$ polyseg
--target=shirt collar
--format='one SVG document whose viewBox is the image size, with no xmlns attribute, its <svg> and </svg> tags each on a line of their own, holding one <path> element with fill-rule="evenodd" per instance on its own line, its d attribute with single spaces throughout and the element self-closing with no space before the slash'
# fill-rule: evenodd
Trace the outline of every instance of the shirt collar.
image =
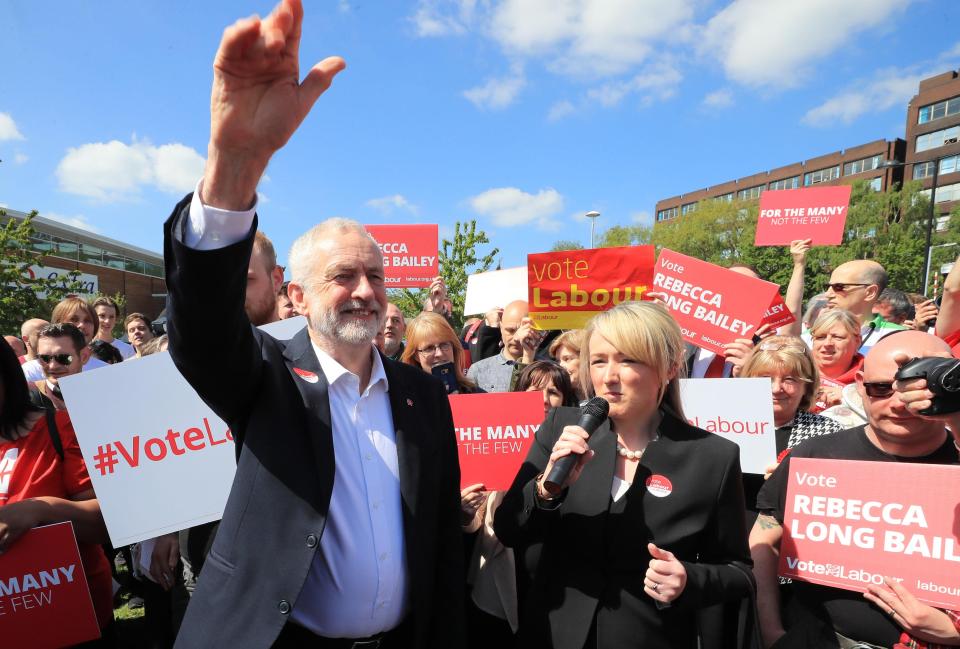
<svg viewBox="0 0 960 649">
<path fill-rule="evenodd" d="M 505 352 L 501 350 L 500 354 L 497 354 L 501 365 L 505 365 L 514 364 L 518 362 L 511 359 L 506 356 Z"/>
<path fill-rule="evenodd" d="M 328 385 L 333 385 L 345 375 L 356 376 L 314 343 L 311 338 L 311 345 L 318 359 Z M 381 358 L 375 347 L 371 344 L 372 364 L 370 380 L 365 392 L 381 381 L 383 382 L 385 390 L 389 390 L 389 385 Z"/>
</svg>

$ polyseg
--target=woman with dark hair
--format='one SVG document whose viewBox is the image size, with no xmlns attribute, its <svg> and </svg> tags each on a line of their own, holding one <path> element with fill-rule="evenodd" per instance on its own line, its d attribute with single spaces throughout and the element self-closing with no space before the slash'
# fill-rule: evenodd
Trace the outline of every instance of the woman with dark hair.
<svg viewBox="0 0 960 649">
<path fill-rule="evenodd" d="M 515 392 L 542 391 L 544 400 L 544 416 L 548 416 L 551 409 L 563 406 L 576 406 L 578 402 L 577 396 L 571 383 L 569 373 L 558 363 L 551 361 L 537 361 L 524 368 L 519 377 Z"/>
<path fill-rule="evenodd" d="M 577 424 L 581 413 L 575 408 L 554 408 L 538 431 L 527 457 L 495 516 L 495 533 L 508 548 L 542 543 L 542 552 L 522 614 L 520 647 L 562 649 L 643 647 L 647 649 L 692 649 L 698 646 L 698 610 L 722 602 L 739 601 L 749 593 L 749 553 L 744 522 L 738 446 L 721 437 L 691 426 L 682 415 L 678 380 L 684 369 L 684 345 L 679 327 L 662 306 L 631 301 L 593 317 L 584 333 L 580 370 L 584 392 L 609 402 L 609 417 L 591 436 Z M 544 480 L 558 459 L 570 454 L 578 459 L 558 490 L 550 490 Z M 719 631 L 702 639 L 715 640 L 728 632 Z"/>
<path fill-rule="evenodd" d="M 0 553 L 4 552 L 33 527 L 68 521 L 72 522 L 101 631 L 108 630 L 113 619 L 111 572 L 100 544 L 107 540 L 106 527 L 69 416 L 65 411 L 45 411 L 31 405 L 26 381 L 15 353 L 5 341 L 0 341 L 0 461 L 5 479 L 0 492 Z M 112 646 L 112 633 L 105 633 L 105 638 L 89 646 Z"/>
</svg>

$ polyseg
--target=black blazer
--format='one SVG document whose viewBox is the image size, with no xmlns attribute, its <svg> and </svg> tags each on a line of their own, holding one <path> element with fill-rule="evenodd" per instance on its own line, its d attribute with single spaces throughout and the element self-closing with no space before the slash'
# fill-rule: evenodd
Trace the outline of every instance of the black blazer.
<svg viewBox="0 0 960 649">
<path fill-rule="evenodd" d="M 323 533 L 333 485 L 335 463 L 327 385 L 305 329 L 288 341 L 279 341 L 252 328 L 244 313 L 246 275 L 257 219 L 245 241 L 218 250 L 198 251 L 187 248 L 170 232 L 190 206 L 190 194 L 176 208 L 164 227 L 170 350 L 174 363 L 202 398 L 230 427 L 235 439 L 238 467 L 222 520 L 180 631 L 176 647 L 270 647 L 285 625 L 311 567 Z M 441 383 L 421 370 L 383 358 L 397 443 L 407 561 L 416 647 L 461 647 L 463 642 L 463 582 L 458 459 L 449 403 Z M 313 385 L 295 376 L 293 368 L 315 372 L 320 380 Z"/>
<path fill-rule="evenodd" d="M 543 551 L 521 622 L 522 647 L 549 646 L 559 649 L 581 649 L 595 621 L 601 647 L 695 647 L 695 609 L 746 595 L 743 574 L 727 564 L 733 560 L 750 565 L 738 449 L 733 443 L 694 427 L 665 412 L 658 438 L 645 452 L 629 492 L 617 503 L 612 503 L 611 490 L 616 460 L 616 438 L 607 421 L 590 438 L 590 448 L 596 452 L 576 483 L 563 494 L 560 506 L 550 510 L 537 503 L 534 478 L 545 469 L 550 452 L 565 425 L 577 424 L 579 409 L 559 408 L 552 411 L 536 435 L 536 440 L 495 517 L 495 532 L 507 547 L 543 541 Z M 661 611 L 643 591 L 643 580 L 650 558 L 646 544 L 651 541 L 675 554 L 688 571 L 686 588 L 672 606 Z M 658 496 L 646 488 L 645 480 L 652 475 L 665 476 L 673 486 L 669 494 Z"/>
</svg>

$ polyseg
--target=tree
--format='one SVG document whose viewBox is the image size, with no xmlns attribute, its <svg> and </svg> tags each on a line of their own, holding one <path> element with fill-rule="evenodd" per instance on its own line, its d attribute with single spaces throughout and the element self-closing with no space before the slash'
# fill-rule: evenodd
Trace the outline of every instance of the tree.
<svg viewBox="0 0 960 649">
<path fill-rule="evenodd" d="M 557 252 L 569 250 L 581 250 L 585 248 L 581 243 L 571 240 L 559 240 L 553 244 L 549 252 Z"/>
<path fill-rule="evenodd" d="M 617 225 L 610 228 L 603 232 L 597 245 L 598 248 L 631 246 L 649 244 L 652 237 L 653 231 L 651 227 L 638 225 L 632 226 L 621 226 Z"/>
<path fill-rule="evenodd" d="M 484 231 L 477 229 L 476 219 L 463 223 L 457 221 L 454 225 L 454 236 L 450 239 L 444 238 L 441 243 L 439 254 L 440 273 L 446 284 L 449 297 L 453 305 L 452 319 L 456 329 L 463 325 L 463 312 L 468 275 L 490 270 L 499 252 L 499 248 L 494 248 L 482 257 L 478 257 L 478 246 L 489 244 L 489 239 Z M 412 318 L 421 312 L 424 299 L 428 296 L 426 289 L 400 289 L 390 292 L 390 298 L 403 312 L 406 317 Z"/>
<path fill-rule="evenodd" d="M 7 333 L 19 332 L 20 325 L 27 319 L 37 317 L 48 317 L 56 303 L 65 296 L 80 291 L 83 285 L 78 281 L 79 271 L 71 271 L 67 283 L 43 277 L 33 277 L 29 267 L 41 264 L 44 255 L 31 249 L 31 237 L 35 233 L 31 223 L 38 213 L 34 210 L 23 220 L 10 217 L 0 229 L 0 286 L 4 287 L 0 293 L 0 331 Z M 6 216 L 6 212 L 0 209 L 0 219 Z"/>
</svg>

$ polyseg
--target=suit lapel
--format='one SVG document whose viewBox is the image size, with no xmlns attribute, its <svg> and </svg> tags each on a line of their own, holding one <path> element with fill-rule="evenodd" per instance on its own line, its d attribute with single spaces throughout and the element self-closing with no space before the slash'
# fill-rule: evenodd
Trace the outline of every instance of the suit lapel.
<svg viewBox="0 0 960 649">
<path fill-rule="evenodd" d="M 582 496 L 581 505 L 577 509 L 587 515 L 606 513 L 609 508 L 610 490 L 616 466 L 616 437 L 611 431 L 608 419 L 591 435 L 588 444 L 595 454 L 590 463 L 589 469 L 585 468 L 577 484 L 584 482 L 579 491 Z"/>
<path fill-rule="evenodd" d="M 332 493 L 335 469 L 335 459 L 328 389 L 328 384 L 305 328 L 290 340 L 284 350 L 285 361 L 304 402 L 307 424 L 306 434 L 314 456 L 315 464 L 319 469 L 316 474 L 320 484 L 316 494 L 321 511 L 326 511 Z"/>
<path fill-rule="evenodd" d="M 416 415 L 418 409 L 415 395 L 409 391 L 394 367 L 394 363 L 381 355 L 389 386 L 388 391 L 396 439 L 401 493 L 405 512 L 409 512 L 411 518 L 405 518 L 408 535 L 414 531 L 411 527 L 416 513 L 415 508 L 418 501 L 421 455 L 420 440 L 418 436 L 418 423 Z"/>
</svg>

